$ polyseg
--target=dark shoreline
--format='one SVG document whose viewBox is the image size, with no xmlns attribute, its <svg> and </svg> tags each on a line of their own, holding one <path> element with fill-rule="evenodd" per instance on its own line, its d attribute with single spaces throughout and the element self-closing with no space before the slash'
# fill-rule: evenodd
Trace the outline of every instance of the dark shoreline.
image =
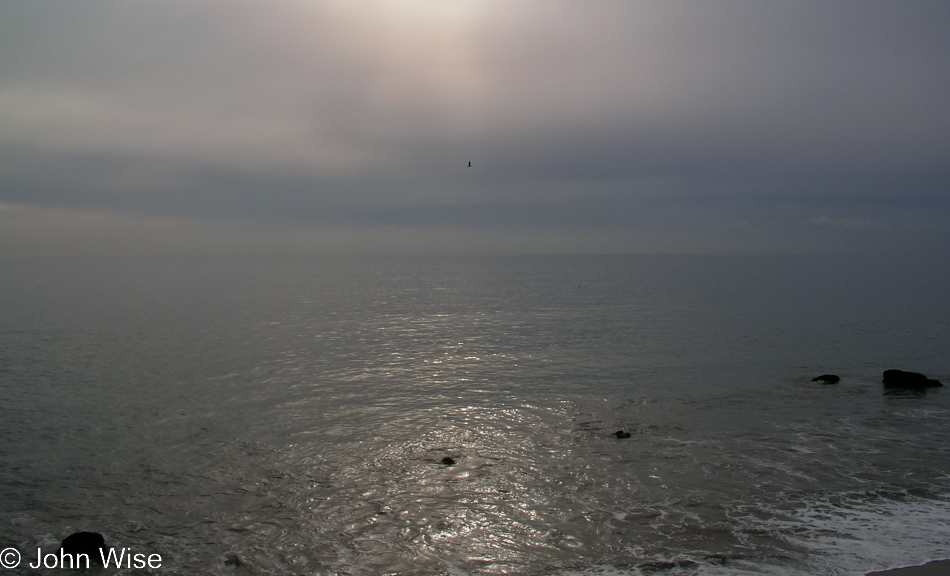
<svg viewBox="0 0 950 576">
<path fill-rule="evenodd" d="M 896 576 L 950 576 L 950 560 L 933 561 L 923 565 L 891 569 L 882 571 L 870 572 L 867 576 L 887 575 Z"/>
</svg>

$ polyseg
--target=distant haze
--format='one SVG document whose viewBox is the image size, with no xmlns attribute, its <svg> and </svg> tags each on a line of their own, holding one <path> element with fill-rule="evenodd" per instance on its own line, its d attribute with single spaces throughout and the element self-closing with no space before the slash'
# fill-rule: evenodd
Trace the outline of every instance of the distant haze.
<svg viewBox="0 0 950 576">
<path fill-rule="evenodd" d="M 697 1 L 661 0 L 321 0 L 12 1 L 0 3 L 0 256 L 69 255 L 616 253 L 841 253 L 946 252 L 950 246 L 950 5 L 946 0 Z"/>
</svg>

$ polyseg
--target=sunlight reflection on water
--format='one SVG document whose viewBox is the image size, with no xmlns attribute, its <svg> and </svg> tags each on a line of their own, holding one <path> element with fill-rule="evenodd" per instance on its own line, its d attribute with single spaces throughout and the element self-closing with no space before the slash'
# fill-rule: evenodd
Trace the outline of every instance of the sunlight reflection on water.
<svg viewBox="0 0 950 576">
<path fill-rule="evenodd" d="M 255 276 L 237 267 L 99 272 L 77 293 L 64 284 L 20 291 L 0 324 L 7 344 L 2 384 L 11 388 L 0 429 L 4 443 L 4 510 L 11 518 L 0 534 L 20 546 L 51 545 L 60 531 L 102 526 L 111 542 L 157 547 L 168 555 L 168 573 L 255 574 L 428 574 L 597 572 L 729 574 L 857 572 L 864 569 L 846 542 L 860 537 L 863 552 L 881 561 L 937 551 L 931 526 L 946 522 L 948 395 L 883 396 L 868 357 L 888 351 L 914 328 L 922 335 L 901 360 L 922 364 L 939 356 L 947 316 L 938 299 L 922 299 L 923 312 L 905 321 L 879 322 L 877 309 L 851 308 L 839 297 L 800 290 L 812 282 L 796 273 L 757 274 L 756 263 L 724 271 L 692 262 L 552 260 L 465 264 L 400 262 L 331 269 L 269 268 Z M 833 361 L 842 368 L 840 385 L 815 387 L 808 379 Z M 930 521 L 918 529 L 900 515 Z"/>
</svg>

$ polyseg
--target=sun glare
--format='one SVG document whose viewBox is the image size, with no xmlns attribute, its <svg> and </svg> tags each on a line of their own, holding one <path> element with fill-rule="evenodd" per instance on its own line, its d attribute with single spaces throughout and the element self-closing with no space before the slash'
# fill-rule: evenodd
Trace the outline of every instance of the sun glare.
<svg viewBox="0 0 950 576">
<path fill-rule="evenodd" d="M 358 12 L 369 21 L 384 18 L 396 26 L 406 25 L 409 21 L 422 26 L 437 23 L 444 25 L 464 25 L 491 8 L 493 1 L 478 2 L 474 0 L 370 0 L 356 4 L 347 0 L 335 0 L 331 2 L 320 2 L 316 0 L 307 0 L 302 6 L 307 6 L 307 9 L 322 12 L 331 6 L 334 12 Z"/>
<path fill-rule="evenodd" d="M 411 19 L 421 24 L 436 23 L 462 25 L 477 17 L 483 4 L 470 0 L 453 1 L 437 0 L 378 0 L 368 3 L 370 7 L 386 12 L 387 16 L 391 16 L 397 19 Z"/>
</svg>

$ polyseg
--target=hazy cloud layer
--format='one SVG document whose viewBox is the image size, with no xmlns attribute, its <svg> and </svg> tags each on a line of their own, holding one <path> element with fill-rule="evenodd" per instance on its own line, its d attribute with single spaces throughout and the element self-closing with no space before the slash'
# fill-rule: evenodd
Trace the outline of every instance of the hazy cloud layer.
<svg viewBox="0 0 950 576">
<path fill-rule="evenodd" d="M 0 5 L 0 254 L 113 253 L 159 253 L 516 252 L 819 251 L 946 250 L 950 207 L 950 5 L 943 1 L 643 1 L 343 0 L 156 2 L 38 0 Z"/>
</svg>

